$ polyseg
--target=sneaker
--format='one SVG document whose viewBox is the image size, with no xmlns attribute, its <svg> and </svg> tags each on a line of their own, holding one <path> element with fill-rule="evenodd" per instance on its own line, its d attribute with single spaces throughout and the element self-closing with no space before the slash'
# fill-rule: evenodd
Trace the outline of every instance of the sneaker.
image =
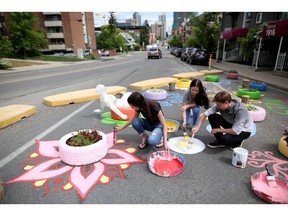
<svg viewBox="0 0 288 216">
<path fill-rule="evenodd" d="M 207 146 L 211 148 L 222 148 L 227 146 L 219 144 L 217 143 L 219 142 L 214 141 L 216 142 L 211 143 L 210 142 Z"/>
</svg>

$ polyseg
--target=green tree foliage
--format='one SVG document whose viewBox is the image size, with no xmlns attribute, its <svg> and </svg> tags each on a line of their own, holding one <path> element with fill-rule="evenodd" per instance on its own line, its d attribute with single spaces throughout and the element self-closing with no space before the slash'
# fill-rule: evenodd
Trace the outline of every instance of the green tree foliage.
<svg viewBox="0 0 288 216">
<path fill-rule="evenodd" d="M 7 23 L 9 31 L 8 32 L 9 41 L 11 42 L 15 54 L 23 55 L 25 59 L 27 54 L 38 55 L 41 51 L 41 49 L 47 47 L 48 41 L 46 36 L 44 32 L 35 30 L 34 27 L 37 21 L 33 12 L 14 12 L 8 14 L 7 19 Z"/>
<path fill-rule="evenodd" d="M 13 53 L 13 49 L 12 44 L 9 39 L 8 36 L 6 36 L 0 35 L 0 58 L 7 57 L 8 57 Z"/>
<path fill-rule="evenodd" d="M 120 35 L 121 29 L 117 28 L 116 27 L 115 32 L 116 33 L 112 34 L 108 25 L 103 25 L 101 28 L 101 33 L 96 36 L 97 45 L 97 49 L 113 49 L 111 48 L 119 49 L 119 48 L 124 46 L 125 42 L 125 39 Z"/>
<path fill-rule="evenodd" d="M 178 35 L 173 35 L 171 39 L 170 39 L 168 43 L 170 47 L 177 47 L 182 48 L 182 44 L 181 35 L 177 34 Z"/>
<path fill-rule="evenodd" d="M 115 48 L 117 51 L 120 47 L 124 47 L 124 45 L 126 41 L 125 40 L 120 34 L 123 31 L 115 26 L 117 26 L 117 20 L 114 14 L 114 12 L 110 12 L 109 20 L 109 24 L 107 25 L 103 25 L 101 28 L 101 33 L 96 36 L 97 45 L 97 49 L 111 49 Z"/>
<path fill-rule="evenodd" d="M 142 45 L 144 44 L 145 46 L 149 44 L 149 34 L 150 28 L 149 24 L 147 20 L 145 20 L 142 27 L 141 26 L 140 37 L 140 44 Z"/>
<path fill-rule="evenodd" d="M 241 46 L 243 50 L 243 54 L 246 62 L 251 62 L 253 61 L 254 50 L 258 48 L 259 38 L 260 40 L 260 35 L 263 30 L 263 26 L 258 27 L 260 28 L 250 28 L 246 36 L 247 37 L 242 37 L 239 39 L 240 43 Z"/>
<path fill-rule="evenodd" d="M 190 18 L 190 23 L 192 26 L 192 31 L 193 33 L 187 41 L 186 44 L 187 47 L 202 47 L 208 49 L 206 50 L 215 51 L 217 48 L 217 41 L 218 41 L 221 30 L 221 25 L 219 22 L 217 16 L 218 18 L 219 13 L 215 12 L 206 12 L 208 13 L 204 13 L 203 17 L 197 17 L 193 14 Z"/>
</svg>

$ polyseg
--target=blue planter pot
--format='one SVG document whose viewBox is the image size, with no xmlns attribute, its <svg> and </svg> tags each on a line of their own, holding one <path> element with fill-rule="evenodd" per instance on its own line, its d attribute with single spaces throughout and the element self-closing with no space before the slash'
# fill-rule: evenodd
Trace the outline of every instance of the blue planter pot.
<svg viewBox="0 0 288 216">
<path fill-rule="evenodd" d="M 267 84 L 265 83 L 258 84 L 256 83 L 250 83 L 249 86 L 249 88 L 254 89 L 261 91 L 266 91 L 267 89 Z"/>
</svg>

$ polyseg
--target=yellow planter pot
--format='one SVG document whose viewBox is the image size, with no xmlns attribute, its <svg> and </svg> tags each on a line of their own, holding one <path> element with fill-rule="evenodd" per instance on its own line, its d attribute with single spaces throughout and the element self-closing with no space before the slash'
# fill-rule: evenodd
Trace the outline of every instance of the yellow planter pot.
<svg viewBox="0 0 288 216">
<path fill-rule="evenodd" d="M 287 143 L 284 139 L 286 138 L 286 136 L 282 136 L 279 142 L 278 149 L 281 154 L 288 158 L 288 147 Z"/>
</svg>

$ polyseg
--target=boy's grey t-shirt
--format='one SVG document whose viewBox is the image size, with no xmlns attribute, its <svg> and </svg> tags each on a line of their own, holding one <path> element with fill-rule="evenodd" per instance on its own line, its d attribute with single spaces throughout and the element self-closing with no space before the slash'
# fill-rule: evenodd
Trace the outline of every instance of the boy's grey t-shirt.
<svg viewBox="0 0 288 216">
<path fill-rule="evenodd" d="M 235 133 L 239 135 L 241 131 L 248 132 L 252 132 L 253 128 L 253 120 L 247 109 L 238 101 L 234 99 L 232 99 L 232 105 L 230 109 L 228 110 L 221 110 L 215 105 L 207 110 L 206 110 L 204 114 L 208 117 L 209 115 L 214 114 L 218 111 L 223 117 L 226 121 L 232 124 L 232 128 Z"/>
</svg>

